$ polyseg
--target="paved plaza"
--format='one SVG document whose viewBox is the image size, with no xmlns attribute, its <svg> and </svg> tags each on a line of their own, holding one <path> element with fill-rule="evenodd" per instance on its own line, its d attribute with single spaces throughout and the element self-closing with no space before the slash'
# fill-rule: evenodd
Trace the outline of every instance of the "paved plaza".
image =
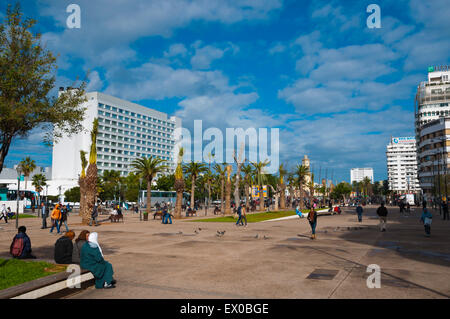
<svg viewBox="0 0 450 319">
<path fill-rule="evenodd" d="M 422 224 L 419 220 L 420 210 L 416 207 L 410 216 L 400 216 L 398 207 L 388 207 L 389 211 L 387 232 L 379 232 L 375 206 L 366 206 L 362 223 L 358 223 L 354 208 L 346 208 L 341 215 L 323 216 L 318 217 L 317 240 L 310 240 L 310 227 L 306 220 L 298 218 L 247 224 L 249 227 L 238 227 L 231 223 L 215 223 L 193 222 L 196 218 L 177 220 L 171 225 L 163 225 L 160 220 L 139 221 L 139 215 L 126 212 L 124 223 L 103 222 L 99 227 L 80 226 L 80 218 L 76 214 L 69 217 L 69 224 L 77 234 L 83 229 L 98 232 L 105 259 L 113 264 L 117 285 L 115 289 L 97 290 L 92 287 L 75 294 L 69 298 L 95 299 L 100 298 L 204 298 L 208 299 L 289 298 L 450 298 L 450 221 L 443 221 L 438 212 L 434 213 L 431 238 L 425 238 Z M 33 253 L 40 259 L 53 262 L 53 246 L 58 236 L 40 229 L 40 219 L 22 219 L 21 224 L 27 226 L 27 232 L 32 240 Z M 7 225 L 0 223 L 0 257 L 8 257 L 10 243 L 16 231 L 14 220 Z M 381 267 L 381 288 L 368 289 L 366 282 L 368 277 L 367 266 L 375 263 Z M 217 231 L 225 231 L 224 236 L 217 236 Z"/>
</svg>

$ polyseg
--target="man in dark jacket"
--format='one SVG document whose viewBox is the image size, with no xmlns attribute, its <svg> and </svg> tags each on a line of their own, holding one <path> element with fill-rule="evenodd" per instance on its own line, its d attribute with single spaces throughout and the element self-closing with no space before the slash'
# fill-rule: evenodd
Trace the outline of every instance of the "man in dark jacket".
<svg viewBox="0 0 450 319">
<path fill-rule="evenodd" d="M 96 226 L 98 226 L 97 218 L 98 216 L 98 209 L 96 204 L 93 208 L 93 211 L 91 215 L 91 220 L 89 224 L 89 226 L 92 226 L 92 222 L 94 221 Z"/>
<path fill-rule="evenodd" d="M 362 218 L 363 210 L 362 206 L 358 203 L 358 206 L 356 208 L 357 215 L 358 217 L 358 221 L 361 222 L 362 222 Z"/>
<path fill-rule="evenodd" d="M 26 233 L 26 227 L 21 225 L 18 229 L 18 235 L 17 233 L 13 240 L 13 245 L 15 240 L 20 238 L 23 239 L 23 249 L 21 255 L 16 258 L 23 259 L 33 259 L 37 258 L 30 253 L 32 252 L 31 245 L 31 241 L 27 234 Z"/>
<path fill-rule="evenodd" d="M 72 241 L 76 234 L 72 231 L 67 231 L 65 235 L 58 239 L 55 244 L 54 257 L 55 262 L 59 264 L 71 264 L 72 262 L 73 245 Z"/>
<path fill-rule="evenodd" d="M 379 216 L 380 220 L 380 231 L 384 232 L 385 231 L 386 231 L 387 216 L 388 212 L 385 206 L 384 207 L 384 203 L 381 203 L 381 205 L 377 210 L 377 215 Z"/>
</svg>

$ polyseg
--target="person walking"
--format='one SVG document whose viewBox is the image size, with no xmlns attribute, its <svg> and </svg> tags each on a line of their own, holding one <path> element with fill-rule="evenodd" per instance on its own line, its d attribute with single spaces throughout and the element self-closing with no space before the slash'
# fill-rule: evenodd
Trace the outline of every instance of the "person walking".
<svg viewBox="0 0 450 319">
<path fill-rule="evenodd" d="M 245 226 L 247 226 L 246 209 L 244 204 L 240 205 L 242 206 L 241 211 L 241 222 L 240 220 L 241 226 L 247 227 Z M 245 224 L 244 226 L 244 222 L 245 220 Z"/>
<path fill-rule="evenodd" d="M 362 222 L 362 218 L 363 210 L 362 206 L 358 203 L 358 207 L 357 205 L 356 210 L 358 218 L 358 222 Z"/>
<path fill-rule="evenodd" d="M 54 259 L 57 264 L 72 264 L 73 245 L 72 241 L 75 237 L 75 233 L 72 231 L 67 231 L 65 234 L 56 241 L 54 251 Z"/>
<path fill-rule="evenodd" d="M 311 227 L 312 232 L 311 239 L 316 239 L 316 235 L 315 232 L 317 224 L 317 213 L 313 207 L 309 212 L 307 218 L 309 223 Z"/>
<path fill-rule="evenodd" d="M 89 225 L 90 226 L 92 226 L 93 221 L 95 222 L 95 226 L 98 226 L 98 220 L 97 222 L 98 212 L 98 208 L 96 203 L 93 208 L 93 210 L 91 214 L 91 219 Z"/>
<path fill-rule="evenodd" d="M 431 233 L 431 229 L 432 215 L 425 206 L 422 213 L 421 218 L 420 218 L 423 223 L 426 237 L 430 237 Z"/>
<path fill-rule="evenodd" d="M 98 289 L 106 288 L 105 289 L 111 288 L 115 288 L 115 284 L 116 282 L 113 278 L 114 271 L 112 266 L 109 262 L 105 261 L 103 255 L 102 250 L 98 242 L 98 234 L 95 232 L 89 234 L 88 241 L 82 246 L 80 260 L 80 266 L 84 269 L 89 270 L 93 275 L 95 279 L 95 287 Z"/>
<path fill-rule="evenodd" d="M 380 207 L 377 210 L 377 215 L 379 216 L 380 222 L 380 231 L 384 232 L 386 231 L 386 227 L 387 219 L 388 212 L 383 202 L 382 202 Z"/>
<path fill-rule="evenodd" d="M 2 204 L 2 206 L 0 210 L 0 221 L 3 218 L 6 224 L 7 222 L 8 224 L 7 215 L 7 210 L 5 204 Z"/>
<path fill-rule="evenodd" d="M 59 220 L 61 219 L 61 215 L 60 206 L 59 204 L 56 204 L 55 207 L 52 212 L 51 217 L 52 226 L 50 230 L 50 233 L 52 233 L 56 225 L 57 233 L 58 234 L 60 234 Z"/>
<path fill-rule="evenodd" d="M 236 223 L 236 226 L 240 226 L 239 225 L 242 219 L 242 206 L 240 205 L 237 209 L 238 219 Z"/>
<path fill-rule="evenodd" d="M 442 210 L 443 208 L 443 220 L 449 220 L 449 213 L 448 200 L 446 199 L 447 200 L 443 201 Z"/>
<path fill-rule="evenodd" d="M 63 224 L 63 222 L 66 228 L 66 232 L 70 232 L 68 231 L 70 230 L 67 224 L 68 210 L 66 206 L 64 205 L 61 210 L 61 215 L 60 224 L 59 226 L 61 230 Z"/>
<path fill-rule="evenodd" d="M 41 229 L 45 229 L 47 228 L 47 224 L 46 219 L 47 219 L 47 215 L 48 209 L 47 211 L 47 206 L 43 201 L 41 204 L 41 211 L 42 225 Z"/>
</svg>

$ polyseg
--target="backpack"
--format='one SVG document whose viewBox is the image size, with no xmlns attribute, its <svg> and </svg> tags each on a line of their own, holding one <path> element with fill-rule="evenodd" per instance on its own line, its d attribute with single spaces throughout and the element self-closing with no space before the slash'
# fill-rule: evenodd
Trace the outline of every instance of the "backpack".
<svg viewBox="0 0 450 319">
<path fill-rule="evenodd" d="M 15 237 L 11 245 L 10 249 L 10 253 L 13 257 L 17 257 L 21 256 L 22 253 L 24 248 L 24 240 L 22 237 L 20 238 Z"/>
</svg>

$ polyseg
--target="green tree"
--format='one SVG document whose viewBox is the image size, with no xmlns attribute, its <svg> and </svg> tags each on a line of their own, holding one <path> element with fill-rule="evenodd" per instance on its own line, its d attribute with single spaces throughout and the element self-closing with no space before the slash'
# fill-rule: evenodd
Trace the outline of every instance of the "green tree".
<svg viewBox="0 0 450 319">
<path fill-rule="evenodd" d="M 0 25 L 0 158 L 0 172 L 2 171 L 5 159 L 8 154 L 10 146 L 14 139 L 27 137 L 33 129 L 42 129 L 45 133 L 44 141 L 48 144 L 55 142 L 64 135 L 71 135 L 83 131 L 82 122 L 85 110 L 81 103 L 85 101 L 85 90 L 86 84 L 84 80 L 77 89 L 62 92 L 57 96 L 50 96 L 50 91 L 54 88 L 55 78 L 56 60 L 52 53 L 46 50 L 41 43 L 40 34 L 32 32 L 32 28 L 36 24 L 35 20 L 23 17 L 19 3 L 14 6 L 8 5 L 6 15 Z"/>
<path fill-rule="evenodd" d="M 260 193 L 259 191 L 260 199 L 260 211 L 264 211 L 264 199 L 263 184 L 264 186 L 266 182 L 267 184 L 267 177 L 265 173 L 265 167 L 270 163 L 267 159 L 263 162 L 256 162 L 258 163 L 250 162 L 253 166 L 254 170 L 253 171 L 254 179 L 257 184 L 259 187 Z"/>
<path fill-rule="evenodd" d="M 151 211 L 151 188 L 153 179 L 157 176 L 157 174 L 165 172 L 167 170 L 168 166 L 164 164 L 165 160 L 155 157 L 151 156 L 147 158 L 145 157 L 137 158 L 132 162 L 131 166 L 134 170 L 134 173 L 147 182 L 147 203 L 146 212 L 149 214 Z"/>
<path fill-rule="evenodd" d="M 47 185 L 47 180 L 44 174 L 37 174 L 32 177 L 32 184 L 35 188 L 35 189 L 39 194 L 39 198 L 41 198 L 40 193 L 42 192 L 43 188 L 43 187 Z"/>
<path fill-rule="evenodd" d="M 185 173 L 190 175 L 191 179 L 191 200 L 190 204 L 191 208 L 193 208 L 195 203 L 195 188 L 196 180 L 199 174 L 204 172 L 208 169 L 207 168 L 204 163 L 200 163 L 192 161 L 191 163 L 187 164 L 184 168 Z"/>
<path fill-rule="evenodd" d="M 347 197 L 351 194 L 352 190 L 352 186 L 348 183 L 344 182 L 342 182 L 335 186 L 331 194 L 331 197 L 336 200 L 339 200 L 344 199 L 344 201 L 345 201 Z"/>
<path fill-rule="evenodd" d="M 70 202 L 80 202 L 81 195 L 80 191 L 80 187 L 74 187 L 70 189 L 65 191 L 64 194 L 65 197 L 65 201 Z"/>
<path fill-rule="evenodd" d="M 169 174 L 171 175 L 166 175 L 160 176 L 156 182 L 156 189 L 159 190 L 166 191 L 170 191 L 174 190 L 175 179 L 175 175 L 173 174 Z"/>
<path fill-rule="evenodd" d="M 299 188 L 300 196 L 300 209 L 304 209 L 304 203 L 303 199 L 304 189 L 303 190 L 306 180 L 306 176 L 307 176 L 309 172 L 309 168 L 308 167 L 303 165 L 298 164 L 295 168 L 294 174 L 296 175 L 296 182 Z"/>
<path fill-rule="evenodd" d="M 27 182 L 30 175 L 35 169 L 36 167 L 35 161 L 33 160 L 28 156 L 26 158 L 22 160 L 19 164 L 19 166 L 21 169 L 22 173 L 25 177 L 25 189 L 27 189 Z"/>
</svg>

